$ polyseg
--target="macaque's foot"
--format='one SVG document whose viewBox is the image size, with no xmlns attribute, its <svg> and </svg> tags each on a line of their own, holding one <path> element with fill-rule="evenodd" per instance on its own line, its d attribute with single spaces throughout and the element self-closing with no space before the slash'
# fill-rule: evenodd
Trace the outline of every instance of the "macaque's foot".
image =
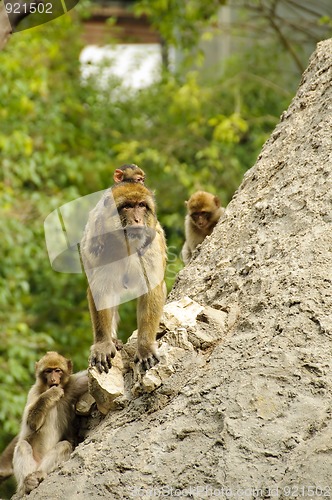
<svg viewBox="0 0 332 500">
<path fill-rule="evenodd" d="M 112 359 L 116 353 L 116 348 L 115 344 L 111 341 L 105 341 L 107 342 L 102 342 L 92 345 L 90 352 L 89 365 L 96 368 L 100 373 L 104 372 L 107 373 L 112 366 Z"/>
<path fill-rule="evenodd" d="M 155 346 L 145 347 L 139 346 L 134 360 L 137 364 L 140 371 L 144 372 L 148 370 L 154 366 L 159 363 L 160 359 L 157 350 Z"/>
<path fill-rule="evenodd" d="M 41 471 L 36 471 L 31 473 L 24 479 L 24 483 L 25 493 L 28 494 L 34 489 L 38 487 L 41 482 L 46 478 L 46 473 Z"/>
</svg>

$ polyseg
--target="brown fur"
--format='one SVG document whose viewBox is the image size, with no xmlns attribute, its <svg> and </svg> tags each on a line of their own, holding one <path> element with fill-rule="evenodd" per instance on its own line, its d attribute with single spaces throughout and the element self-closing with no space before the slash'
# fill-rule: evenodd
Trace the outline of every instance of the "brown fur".
<svg viewBox="0 0 332 500">
<path fill-rule="evenodd" d="M 187 214 L 185 218 L 185 234 L 186 240 L 182 249 L 181 255 L 185 264 L 188 264 L 191 258 L 193 252 L 198 245 L 202 243 L 207 236 L 211 235 L 214 228 L 223 212 L 219 198 L 213 194 L 203 191 L 197 191 L 185 203 L 187 207 Z"/>
<path fill-rule="evenodd" d="M 14 453 L 13 464 L 14 472 L 18 485 L 18 494 L 22 495 L 27 494 L 33 489 L 61 462 L 68 459 L 73 447 L 73 421 L 75 416 L 74 405 L 78 398 L 88 390 L 88 381 L 86 371 L 72 375 L 72 362 L 55 352 L 49 352 L 37 362 L 35 367 L 36 381 L 29 392 L 23 416 L 21 429 Z"/>
<path fill-rule="evenodd" d="M 137 309 L 138 334 L 136 360 L 144 370 L 159 361 L 155 339 L 165 298 L 164 276 L 166 263 L 166 245 L 164 233 L 157 219 L 155 202 L 152 192 L 140 183 L 120 183 L 107 190 L 104 196 L 90 214 L 81 245 L 82 259 L 89 282 L 88 299 L 94 335 L 94 343 L 91 348 L 90 365 L 96 366 L 98 370 L 107 372 L 111 366 L 111 360 L 116 351 L 115 343 L 118 318 L 118 304 L 125 301 L 121 299 L 124 292 L 138 298 Z M 141 282 L 146 287 L 144 291 L 140 289 Z"/>
</svg>

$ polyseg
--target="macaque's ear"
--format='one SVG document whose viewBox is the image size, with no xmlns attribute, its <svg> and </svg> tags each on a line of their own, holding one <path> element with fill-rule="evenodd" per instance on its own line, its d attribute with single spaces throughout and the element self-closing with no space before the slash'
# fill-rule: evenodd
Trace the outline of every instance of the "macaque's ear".
<svg viewBox="0 0 332 500">
<path fill-rule="evenodd" d="M 69 359 L 65 360 L 67 361 L 68 374 L 71 374 L 73 370 L 73 364 L 71 360 Z"/>
<path fill-rule="evenodd" d="M 214 199 L 216 206 L 219 207 L 221 206 L 221 204 L 220 200 L 218 196 L 215 196 Z"/>
<path fill-rule="evenodd" d="M 188 201 L 185 201 L 184 204 L 186 207 L 188 205 Z"/>
<path fill-rule="evenodd" d="M 124 175 L 123 171 L 119 169 L 116 169 L 114 173 L 113 179 L 114 177 L 114 182 L 117 183 L 122 182 Z"/>
</svg>

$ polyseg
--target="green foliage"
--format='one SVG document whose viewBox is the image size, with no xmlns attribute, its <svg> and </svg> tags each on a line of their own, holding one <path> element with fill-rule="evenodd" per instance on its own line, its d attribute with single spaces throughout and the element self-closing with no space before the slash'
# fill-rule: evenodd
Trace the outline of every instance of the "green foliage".
<svg viewBox="0 0 332 500">
<path fill-rule="evenodd" d="M 135 3 L 134 11 L 138 15 L 145 14 L 157 29 L 166 43 L 177 47 L 189 53 L 193 58 L 193 49 L 197 48 L 197 44 L 203 35 L 203 29 L 208 26 L 216 20 L 218 11 L 221 5 L 226 4 L 225 0 L 209 0 L 208 2 L 200 0 L 188 0 L 184 2 L 173 0 L 141 0 Z"/>
<path fill-rule="evenodd" d="M 14 35 L 6 50 L 0 53 L 0 77 L 2 84 L 0 90 L 1 109 L 0 156 L 1 169 L 0 184 L 0 207 L 3 221 L 0 248 L 2 257 L 0 267 L 0 314 L 3 327 L 0 333 L 0 362 L 1 404 L 0 417 L 1 427 L 6 434 L 13 434 L 17 432 L 28 386 L 33 382 L 34 363 L 46 350 L 57 349 L 74 358 L 76 368 L 82 368 L 87 357 L 90 338 L 89 318 L 85 305 L 84 280 L 82 276 L 56 274 L 50 267 L 44 241 L 43 222 L 48 213 L 58 206 L 80 195 L 80 182 L 85 184 L 82 172 L 78 170 L 78 165 L 75 151 L 80 140 L 79 121 L 83 109 L 79 99 L 79 76 L 77 32 L 70 16 L 63 16 L 53 23 Z"/>
<path fill-rule="evenodd" d="M 47 350 L 55 349 L 72 358 L 76 370 L 86 367 L 92 335 L 85 293 L 86 283 L 82 275 L 56 273 L 51 269 L 44 240 L 43 223 L 48 214 L 68 201 L 105 188 L 112 184 L 113 169 L 124 163 L 135 162 L 147 172 L 147 184 L 155 190 L 160 219 L 165 229 L 169 246 L 169 262 L 166 275 L 168 288 L 172 287 L 176 274 L 182 267 L 179 255 L 183 241 L 184 200 L 199 188 L 218 194 L 225 205 L 229 202 L 245 171 L 252 166 L 262 145 L 277 122 L 280 114 L 287 106 L 298 82 L 298 76 L 289 70 L 279 46 L 255 47 L 231 59 L 223 76 L 208 81 L 196 71 L 181 71 L 178 75 L 164 74 L 161 81 L 136 93 L 123 89 L 114 79 L 101 89 L 97 78 L 91 78 L 82 84 L 79 71 L 80 22 L 67 14 L 48 24 L 15 34 L 0 56 L 0 166 L 0 207 L 2 218 L 0 277 L 0 311 L 2 327 L 0 334 L 0 425 L 3 430 L 0 439 L 1 446 L 17 431 L 28 387 L 33 381 L 34 362 Z M 171 2 L 158 0 L 152 2 L 140 1 L 137 8 L 150 14 L 155 21 L 164 13 L 162 32 L 165 37 L 181 34 L 183 47 L 197 42 L 203 21 L 212 17 L 219 2 Z M 135 327 L 135 303 L 121 307 L 120 335 L 124 340 Z"/>
</svg>

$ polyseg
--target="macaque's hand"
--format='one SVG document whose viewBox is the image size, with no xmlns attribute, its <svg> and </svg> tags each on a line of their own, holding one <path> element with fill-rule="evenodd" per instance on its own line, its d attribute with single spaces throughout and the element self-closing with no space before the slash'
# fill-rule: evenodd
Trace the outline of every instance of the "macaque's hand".
<svg viewBox="0 0 332 500">
<path fill-rule="evenodd" d="M 104 371 L 106 374 L 112 366 L 112 359 L 116 353 L 116 349 L 115 344 L 111 341 L 107 341 L 101 342 L 95 344 L 91 346 L 90 352 L 89 365 L 96 368 L 101 374 Z"/>
<path fill-rule="evenodd" d="M 60 400 L 64 395 L 64 389 L 60 386 L 51 386 L 46 392 L 49 396 L 52 401 L 56 402 Z"/>
<path fill-rule="evenodd" d="M 156 343 L 149 344 L 151 345 L 138 344 L 137 351 L 134 361 L 143 372 L 147 371 L 158 363 L 160 359 L 157 350 Z"/>
</svg>

